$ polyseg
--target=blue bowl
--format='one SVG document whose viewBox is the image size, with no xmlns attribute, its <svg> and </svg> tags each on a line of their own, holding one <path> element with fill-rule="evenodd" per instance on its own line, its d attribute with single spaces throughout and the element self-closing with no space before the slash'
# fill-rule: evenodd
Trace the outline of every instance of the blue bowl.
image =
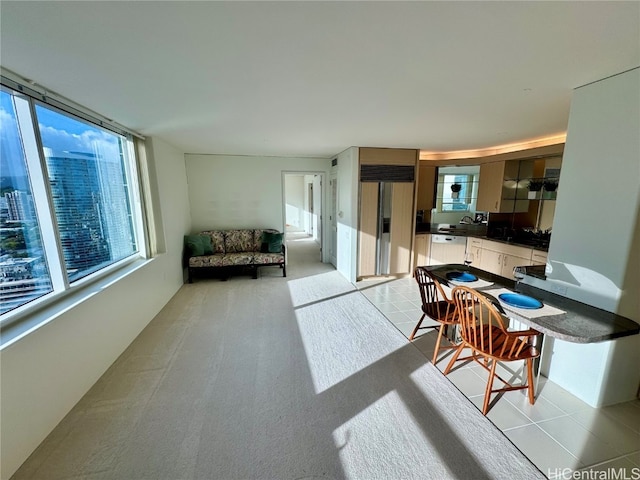
<svg viewBox="0 0 640 480">
<path fill-rule="evenodd" d="M 454 271 L 455 272 L 450 272 L 446 274 L 446 278 L 449 280 L 463 282 L 473 282 L 478 280 L 478 277 L 470 273 L 466 272 L 462 272 Z"/>
<path fill-rule="evenodd" d="M 543 307 L 543 303 L 536 299 L 525 295 L 513 293 L 502 293 L 497 297 L 506 304 L 514 307 L 526 309 L 538 309 Z"/>
</svg>

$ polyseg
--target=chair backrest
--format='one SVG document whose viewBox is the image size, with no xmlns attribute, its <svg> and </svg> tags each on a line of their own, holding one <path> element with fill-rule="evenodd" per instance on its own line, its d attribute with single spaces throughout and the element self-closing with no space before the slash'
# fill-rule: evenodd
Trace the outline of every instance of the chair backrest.
<svg viewBox="0 0 640 480">
<path fill-rule="evenodd" d="M 454 311 L 455 307 L 453 303 L 446 295 L 441 285 L 430 273 L 425 267 L 415 267 L 414 276 L 419 287 L 422 303 L 422 311 L 434 320 L 445 319 Z"/>
<path fill-rule="evenodd" d="M 505 342 L 507 327 L 505 321 L 500 313 L 490 300 L 475 290 L 464 286 L 459 286 L 452 289 L 452 299 L 458 310 L 458 318 L 460 325 L 460 335 L 463 340 L 474 348 L 487 354 L 500 356 L 505 353 L 505 347 L 509 344 L 508 348 L 513 347 L 513 342 Z"/>
</svg>

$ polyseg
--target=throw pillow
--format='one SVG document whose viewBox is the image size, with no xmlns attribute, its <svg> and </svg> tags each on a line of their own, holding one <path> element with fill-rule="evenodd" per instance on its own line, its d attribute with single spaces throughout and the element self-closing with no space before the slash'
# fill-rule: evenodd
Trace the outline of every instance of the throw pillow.
<svg viewBox="0 0 640 480">
<path fill-rule="evenodd" d="M 185 244 L 189 249 L 192 256 L 200 256 L 204 255 L 204 248 L 201 237 L 203 237 L 199 235 L 189 235 L 185 237 Z"/>
<path fill-rule="evenodd" d="M 214 254 L 212 239 L 209 235 L 200 235 L 201 242 L 203 250 L 203 255 L 210 255 Z"/>
<path fill-rule="evenodd" d="M 281 253 L 282 249 L 283 233 L 263 232 L 262 243 L 267 245 L 267 249 L 269 253 Z"/>
</svg>

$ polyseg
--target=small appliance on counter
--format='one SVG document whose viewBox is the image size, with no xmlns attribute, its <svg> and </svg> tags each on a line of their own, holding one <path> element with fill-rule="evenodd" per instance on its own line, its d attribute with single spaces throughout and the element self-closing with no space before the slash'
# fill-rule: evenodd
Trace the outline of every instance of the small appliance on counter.
<svg viewBox="0 0 640 480">
<path fill-rule="evenodd" d="M 416 217 L 416 233 L 422 233 L 429 232 L 431 228 L 431 225 L 429 221 L 424 222 L 426 221 L 425 214 L 425 210 L 417 210 Z"/>
</svg>

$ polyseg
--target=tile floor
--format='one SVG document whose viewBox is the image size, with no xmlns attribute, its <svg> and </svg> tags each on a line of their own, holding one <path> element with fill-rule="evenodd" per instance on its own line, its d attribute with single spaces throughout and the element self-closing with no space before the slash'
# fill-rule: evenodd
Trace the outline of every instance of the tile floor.
<svg viewBox="0 0 640 480">
<path fill-rule="evenodd" d="M 593 408 L 544 377 L 540 377 L 535 405 L 529 404 L 524 391 L 507 392 L 496 402 L 486 416 L 549 478 L 602 478 L 606 471 L 606 478 L 640 478 L 640 399 L 603 408 Z M 421 301 L 417 286 L 413 277 L 395 280 L 359 282 L 357 286 L 363 293 L 407 338 L 421 315 Z M 473 361 L 451 371 L 448 377 L 475 405 L 481 408 L 486 384 L 487 372 Z M 433 353 L 436 335 L 432 329 L 426 329 L 413 342 L 430 360 Z M 453 350 L 444 350 L 436 366 L 443 371 Z M 582 477 L 572 477 L 572 472 L 582 470 Z"/>
</svg>

